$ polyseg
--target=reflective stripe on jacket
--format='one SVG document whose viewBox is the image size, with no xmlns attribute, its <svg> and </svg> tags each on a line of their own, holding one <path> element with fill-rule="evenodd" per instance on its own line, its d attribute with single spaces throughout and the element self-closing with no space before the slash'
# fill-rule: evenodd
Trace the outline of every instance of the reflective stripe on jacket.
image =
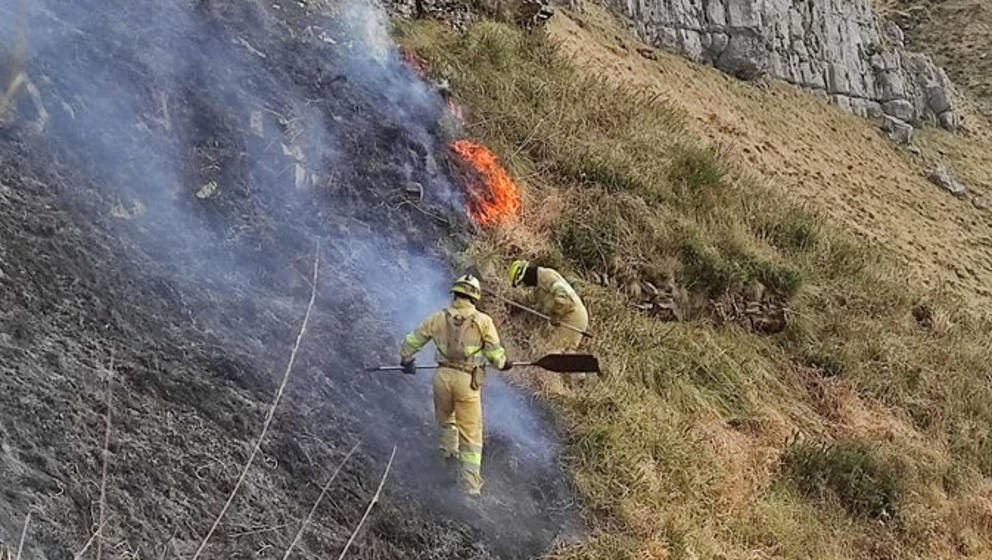
<svg viewBox="0 0 992 560">
<path fill-rule="evenodd" d="M 451 306 L 428 317 L 414 330 L 405 336 L 401 349 L 402 360 L 408 360 L 428 343 L 433 340 L 437 349 L 437 358 L 439 362 L 455 365 L 463 364 L 481 365 L 485 359 L 500 369 L 505 365 L 506 355 L 491 317 L 477 310 L 473 304 L 467 300 L 459 298 L 454 300 Z"/>
</svg>

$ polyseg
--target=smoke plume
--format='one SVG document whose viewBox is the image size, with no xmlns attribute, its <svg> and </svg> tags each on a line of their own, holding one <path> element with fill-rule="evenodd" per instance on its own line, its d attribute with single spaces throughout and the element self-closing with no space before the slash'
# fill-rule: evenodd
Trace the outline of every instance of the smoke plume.
<svg viewBox="0 0 992 560">
<path fill-rule="evenodd" d="M 306 268 L 318 244 L 323 258 L 318 311 L 287 406 L 296 406 L 309 431 L 357 433 L 373 455 L 400 443 L 397 478 L 405 494 L 433 496 L 433 420 L 429 374 L 412 377 L 363 374 L 362 364 L 395 363 L 402 334 L 449 301 L 448 286 L 459 271 L 450 270 L 447 257 L 463 245 L 466 230 L 463 197 L 447 175 L 448 139 L 438 124 L 447 106 L 432 86 L 405 65 L 389 35 L 389 22 L 381 7 L 358 0 L 316 8 L 238 1 L 191 2 L 183 0 L 0 0 L 0 40 L 6 53 L 15 52 L 17 35 L 26 30 L 24 82 L 7 115 L 0 115 L 0 140 L 30 145 L 30 167 L 66 181 L 65 210 L 98 222 L 119 237 L 122 263 L 174 288 L 183 319 L 254 370 L 273 371 L 307 299 Z M 553 432 L 540 409 L 493 375 L 485 392 L 489 489 L 510 504 L 504 521 L 522 534 L 550 502 L 562 499 Z M 253 390 L 268 390 L 271 379 L 238 382 Z M 214 301 L 210 305 L 183 306 L 182 301 Z M 15 71 L 7 59 L 0 80 Z M 267 341 L 265 327 L 282 334 Z M 321 425 L 346 418 L 348 426 Z"/>
</svg>

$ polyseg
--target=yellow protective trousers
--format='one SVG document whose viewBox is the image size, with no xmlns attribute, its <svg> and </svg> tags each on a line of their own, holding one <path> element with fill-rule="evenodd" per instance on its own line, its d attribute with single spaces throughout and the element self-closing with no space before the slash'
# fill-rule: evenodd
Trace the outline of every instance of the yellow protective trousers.
<svg viewBox="0 0 992 560">
<path fill-rule="evenodd" d="M 588 327 L 588 316 L 585 308 L 577 308 L 566 316 L 559 319 L 560 325 L 553 328 L 546 344 L 546 350 L 551 353 L 570 353 L 576 351 L 582 342 L 583 338 L 581 333 L 569 328 L 563 325 L 570 325 L 581 330 L 586 330 Z"/>
<path fill-rule="evenodd" d="M 563 325 L 571 325 L 585 331 L 588 327 L 588 316 L 584 307 L 579 307 L 560 320 L 561 324 L 557 327 L 553 327 L 548 337 L 544 348 L 547 353 L 574 353 L 583 341 L 582 334 Z M 576 383 L 580 383 L 586 379 L 586 373 L 561 373 L 562 384 L 567 387 L 574 387 Z"/>
<path fill-rule="evenodd" d="M 484 483 L 481 474 L 483 439 L 483 422 L 480 390 L 471 388 L 472 375 L 465 371 L 440 366 L 436 371 L 433 381 L 435 412 L 440 429 L 440 451 L 446 457 L 457 457 L 460 462 L 459 475 L 461 489 L 470 494 L 479 494 Z"/>
</svg>

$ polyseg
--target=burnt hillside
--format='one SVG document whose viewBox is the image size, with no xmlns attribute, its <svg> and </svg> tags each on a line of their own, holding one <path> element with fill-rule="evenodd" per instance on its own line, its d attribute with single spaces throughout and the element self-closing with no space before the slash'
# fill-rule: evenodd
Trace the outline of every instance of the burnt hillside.
<svg viewBox="0 0 992 560">
<path fill-rule="evenodd" d="M 325 480 L 355 442 L 360 451 L 347 462 L 296 553 L 300 557 L 337 556 L 375 491 L 393 444 L 399 448 L 383 499 L 349 555 L 356 558 L 525 558 L 549 547 L 564 522 L 568 492 L 545 413 L 494 377 L 488 389 L 486 473 L 495 502 L 483 517 L 459 507 L 436 486 L 428 376 L 374 376 L 362 373 L 362 365 L 394 361 L 399 335 L 443 301 L 453 271 L 447 260 L 470 236 L 458 187 L 450 178 L 444 104 L 433 88 L 404 65 L 390 42 L 381 13 L 364 4 L 318 5 L 216 1 L 46 1 L 27 4 L 0 0 L 3 84 L 23 70 L 24 80 L 9 110 L 0 117 L 0 503 L 0 543 L 16 543 L 30 511 L 25 558 L 70 559 L 97 529 L 108 379 L 113 368 L 112 431 L 103 546 L 105 558 L 190 557 L 217 515 L 251 450 L 306 312 L 314 257 L 320 255 L 315 307 L 284 397 L 248 478 L 204 555 L 213 558 L 281 557 Z"/>
</svg>

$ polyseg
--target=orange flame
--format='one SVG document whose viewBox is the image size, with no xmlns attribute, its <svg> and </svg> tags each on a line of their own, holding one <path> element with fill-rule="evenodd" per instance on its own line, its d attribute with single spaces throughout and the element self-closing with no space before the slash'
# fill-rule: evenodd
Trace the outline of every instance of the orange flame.
<svg viewBox="0 0 992 560">
<path fill-rule="evenodd" d="M 518 213 L 521 206 L 519 190 L 495 154 L 485 146 L 466 139 L 454 141 L 451 148 L 461 159 L 472 167 L 478 176 L 477 180 L 469 181 L 468 192 L 469 197 L 467 212 L 475 223 L 483 227 L 490 227 L 504 222 Z"/>
</svg>

